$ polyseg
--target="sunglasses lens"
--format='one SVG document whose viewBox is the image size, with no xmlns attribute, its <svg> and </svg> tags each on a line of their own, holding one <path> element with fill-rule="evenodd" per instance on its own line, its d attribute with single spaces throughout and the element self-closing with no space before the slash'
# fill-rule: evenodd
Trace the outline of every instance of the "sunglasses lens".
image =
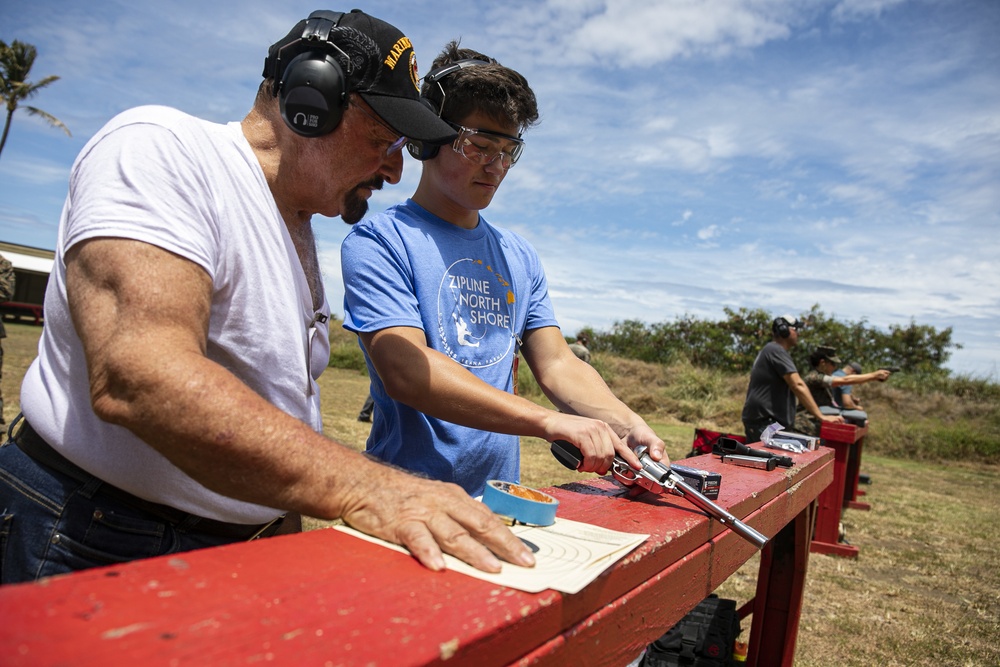
<svg viewBox="0 0 1000 667">
<path fill-rule="evenodd" d="M 387 149 L 387 155 L 391 155 L 401 150 L 404 145 L 407 144 L 408 140 L 406 136 L 401 136 L 391 144 Z"/>
</svg>

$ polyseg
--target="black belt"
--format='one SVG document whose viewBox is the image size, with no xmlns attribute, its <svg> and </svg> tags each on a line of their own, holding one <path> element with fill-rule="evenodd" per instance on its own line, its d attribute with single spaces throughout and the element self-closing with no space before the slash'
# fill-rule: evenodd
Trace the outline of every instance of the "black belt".
<svg viewBox="0 0 1000 667">
<path fill-rule="evenodd" d="M 284 515 L 266 524 L 238 524 L 219 521 L 190 514 L 176 508 L 143 499 L 101 480 L 101 484 L 96 493 L 162 519 L 183 532 L 201 533 L 238 540 L 247 540 L 273 535 L 281 525 Z M 11 438 L 18 448 L 37 462 L 51 469 L 85 483 L 94 480 L 94 476 L 67 459 L 45 441 L 22 416 L 20 429 Z"/>
</svg>

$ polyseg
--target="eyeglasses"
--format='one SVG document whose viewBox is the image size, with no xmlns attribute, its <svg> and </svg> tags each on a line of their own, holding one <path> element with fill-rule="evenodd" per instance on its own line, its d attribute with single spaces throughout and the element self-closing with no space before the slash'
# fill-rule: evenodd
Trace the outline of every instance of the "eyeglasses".
<svg viewBox="0 0 1000 667">
<path fill-rule="evenodd" d="M 516 163 L 524 150 L 524 142 L 522 138 L 495 132 L 466 127 L 450 123 L 459 133 L 452 145 L 453 150 L 476 164 L 483 166 L 490 165 L 499 157 L 502 168 L 506 170 Z"/>
<path fill-rule="evenodd" d="M 353 106 L 361 111 L 368 117 L 373 120 L 395 136 L 397 133 L 380 118 L 367 110 L 364 106 L 356 103 L 352 103 Z M 400 136 L 388 144 L 385 151 L 387 156 L 392 155 L 401 150 L 403 146 L 407 143 L 408 138 L 404 136 Z"/>
</svg>

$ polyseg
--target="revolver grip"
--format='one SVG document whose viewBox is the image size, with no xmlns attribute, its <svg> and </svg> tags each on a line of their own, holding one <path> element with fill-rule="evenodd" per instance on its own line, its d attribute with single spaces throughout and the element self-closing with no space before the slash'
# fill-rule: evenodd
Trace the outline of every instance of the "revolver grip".
<svg viewBox="0 0 1000 667">
<path fill-rule="evenodd" d="M 583 461 L 582 453 L 576 446 L 569 442 L 564 440 L 554 440 L 550 446 L 550 450 L 557 460 L 566 467 L 572 470 L 577 470 Z"/>
</svg>

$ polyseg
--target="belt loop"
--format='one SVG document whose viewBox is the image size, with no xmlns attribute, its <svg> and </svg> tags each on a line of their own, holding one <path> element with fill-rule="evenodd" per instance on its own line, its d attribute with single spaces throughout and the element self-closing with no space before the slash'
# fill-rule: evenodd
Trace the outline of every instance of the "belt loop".
<svg viewBox="0 0 1000 667">
<path fill-rule="evenodd" d="M 278 530 L 285 519 L 287 515 L 286 514 L 282 514 L 264 525 L 251 536 L 246 541 L 253 541 L 265 537 L 270 537 Z"/>
<path fill-rule="evenodd" d="M 187 514 L 182 520 L 173 525 L 173 528 L 179 532 L 184 533 L 192 531 L 201 520 L 201 518 L 192 514 Z"/>
<path fill-rule="evenodd" d="M 91 476 L 78 491 L 79 494 L 88 499 L 92 499 L 93 497 L 98 491 L 104 482 L 95 476 Z"/>
<path fill-rule="evenodd" d="M 14 438 L 14 432 L 16 427 L 24 418 L 23 412 L 19 412 L 17 416 L 13 419 L 8 427 L 7 432 L 8 441 L 9 440 Z"/>
</svg>

